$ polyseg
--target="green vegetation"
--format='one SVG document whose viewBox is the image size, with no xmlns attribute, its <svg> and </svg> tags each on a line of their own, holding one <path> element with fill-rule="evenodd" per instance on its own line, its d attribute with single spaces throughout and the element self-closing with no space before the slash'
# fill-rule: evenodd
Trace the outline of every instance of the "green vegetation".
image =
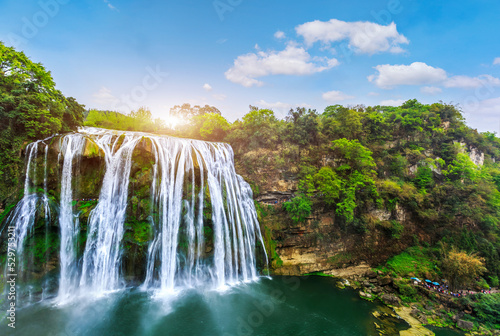
<svg viewBox="0 0 500 336">
<path fill-rule="evenodd" d="M 124 128 L 130 118 L 142 118 L 150 123 L 132 123 L 140 129 L 212 141 L 226 141 L 232 145 L 237 169 L 251 184 L 255 193 L 273 188 L 272 180 L 297 181 L 297 194 L 281 206 L 291 222 L 303 222 L 317 211 L 332 213 L 334 223 L 342 228 L 345 233 L 368 235 L 374 232 L 383 232 L 386 238 L 399 243 L 399 252 L 412 246 L 431 246 L 419 252 L 410 249 L 389 264 L 388 268 L 396 274 L 436 274 L 445 256 L 436 251 L 439 241 L 466 253 L 477 253 L 484 261 L 486 279 L 500 276 L 500 140 L 492 133 L 481 134 L 467 127 L 459 110 L 454 106 L 441 103 L 426 105 L 411 99 L 399 107 L 378 106 L 372 107 L 359 106 L 345 107 L 339 105 L 329 106 L 321 113 L 311 109 L 298 108 L 290 111 L 284 119 L 278 119 L 272 110 L 250 106 L 248 113 L 233 123 L 227 122 L 215 107 L 183 105 L 172 108 L 170 115 L 185 119 L 186 123 L 173 130 L 165 128 L 155 128 L 147 109 L 120 117 L 115 114 L 90 111 L 85 124 L 103 127 Z M 473 162 L 469 152 L 484 153 L 484 160 Z M 383 219 L 373 216 L 374 210 L 387 213 Z M 400 212 L 405 212 L 405 221 L 398 217 Z M 260 209 L 260 219 L 268 210 Z M 103 119 L 97 124 L 96 114 Z M 421 266 L 414 266 L 411 261 L 415 261 Z M 407 258 L 409 264 L 403 267 Z"/>
<path fill-rule="evenodd" d="M 137 111 L 132 111 L 128 116 L 118 112 L 108 111 L 103 111 L 92 109 L 88 111 L 84 124 L 84 126 L 130 131 L 157 132 L 167 129 L 164 120 L 157 118 L 153 120 L 151 111 L 145 107 L 140 107 Z"/>
<path fill-rule="evenodd" d="M 477 319 L 480 323 L 485 323 L 488 327 L 496 329 L 500 329 L 500 292 L 495 294 L 481 295 L 482 294 L 475 295 L 474 299 L 472 302 L 472 306 Z"/>
<path fill-rule="evenodd" d="M 300 195 L 287 202 L 283 204 L 284 209 L 291 215 L 291 219 L 296 223 L 305 221 L 305 220 L 311 213 L 311 202 L 305 195 Z"/>
<path fill-rule="evenodd" d="M 0 41 L 0 123 L 2 127 L 0 131 L 0 201 L 4 203 L 16 202 L 17 187 L 22 171 L 23 162 L 19 154 L 25 143 L 44 138 L 56 133 L 72 131 L 82 124 L 84 108 L 72 97 L 67 98 L 56 88 L 50 73 L 39 63 L 34 63 L 23 53 L 6 46 Z"/>
<path fill-rule="evenodd" d="M 486 270 L 484 266 L 484 258 L 477 257 L 477 253 L 469 254 L 463 251 L 458 251 L 455 247 L 447 253 L 446 254 L 442 261 L 442 265 L 443 273 L 450 283 L 450 287 L 452 290 L 465 288 L 474 282 L 476 278 L 480 277 Z M 488 286 L 485 282 L 482 287 L 486 287 Z"/>
<path fill-rule="evenodd" d="M 380 269 L 386 272 L 390 272 L 395 276 L 401 276 L 406 278 L 415 277 L 419 277 L 423 279 L 430 278 L 436 278 L 439 271 L 435 263 L 436 257 L 431 249 L 420 247 L 411 247 L 402 253 L 391 258 L 387 262 L 385 267 L 381 267 Z"/>
</svg>

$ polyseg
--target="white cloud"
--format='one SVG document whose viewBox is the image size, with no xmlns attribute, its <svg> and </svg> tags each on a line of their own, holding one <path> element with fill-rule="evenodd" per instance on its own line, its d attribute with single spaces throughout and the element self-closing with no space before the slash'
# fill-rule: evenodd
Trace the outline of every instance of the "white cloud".
<svg viewBox="0 0 500 336">
<path fill-rule="evenodd" d="M 260 86 L 264 83 L 256 79 L 257 78 L 269 75 L 308 75 L 324 71 L 330 69 L 339 64 L 338 60 L 334 58 L 329 59 L 316 57 L 312 58 L 310 54 L 303 48 L 292 45 L 288 45 L 285 50 L 279 51 L 275 51 L 251 53 L 239 56 L 235 60 L 233 66 L 225 72 L 225 77 L 232 82 L 240 84 L 246 87 L 250 87 L 256 85 Z"/>
<path fill-rule="evenodd" d="M 354 96 L 351 96 L 344 93 L 340 91 L 330 91 L 322 94 L 322 98 L 327 101 L 330 102 L 338 102 L 355 98 Z"/>
<path fill-rule="evenodd" d="M 283 110 L 288 110 L 293 107 L 293 105 L 288 103 L 284 103 L 279 101 L 277 102 L 267 102 L 264 100 L 260 100 L 255 104 L 260 108 L 274 109 Z"/>
<path fill-rule="evenodd" d="M 391 65 L 387 64 L 374 67 L 378 72 L 372 75 L 368 76 L 368 80 L 375 83 L 378 87 L 386 89 L 391 89 L 399 85 L 430 85 L 428 84 L 440 85 L 447 88 L 458 88 L 469 89 L 483 87 L 500 86 L 500 79 L 486 74 L 475 77 L 465 76 L 461 75 L 449 77 L 445 70 L 430 66 L 422 62 L 415 62 L 409 65 Z M 420 88 L 422 93 L 433 94 L 441 93 L 443 89 L 433 86 Z"/>
<path fill-rule="evenodd" d="M 494 59 L 493 64 L 493 65 L 497 65 L 500 64 L 500 57 L 498 57 Z"/>
<path fill-rule="evenodd" d="M 111 4 L 109 0 L 104 0 L 104 3 L 106 3 L 109 9 L 110 8 L 112 10 L 118 11 L 118 9 L 114 6 Z"/>
<path fill-rule="evenodd" d="M 297 34 L 303 37 L 307 45 L 311 45 L 316 42 L 321 42 L 326 44 L 345 40 L 349 40 L 348 46 L 358 53 L 373 54 L 383 52 L 399 53 L 404 51 L 399 45 L 409 43 L 408 39 L 397 31 L 396 24 L 393 22 L 386 26 L 371 22 L 348 22 L 332 19 L 326 22 L 317 20 L 305 23 L 296 27 Z"/>
<path fill-rule="evenodd" d="M 105 87 L 101 87 L 97 92 L 92 95 L 93 101 L 94 102 L 98 104 L 107 105 L 115 104 L 118 103 L 119 99 L 113 95 L 112 96 L 111 90 Z"/>
<path fill-rule="evenodd" d="M 402 105 L 405 101 L 401 99 L 397 100 L 388 99 L 390 100 L 385 100 L 380 102 L 379 105 L 382 106 L 398 106 Z"/>
<path fill-rule="evenodd" d="M 481 101 L 473 98 L 471 99 L 465 99 L 465 101 L 461 104 L 465 113 L 473 113 L 478 115 L 498 117 L 500 109 L 500 96 L 495 98 L 486 99 Z"/>
<path fill-rule="evenodd" d="M 387 64 L 374 67 L 378 72 L 378 73 L 368 77 L 368 80 L 375 83 L 379 88 L 389 89 L 399 85 L 420 85 L 441 83 L 447 79 L 447 73 L 442 69 L 433 67 L 421 62 L 415 62 L 409 65 L 391 65 Z"/>
<path fill-rule="evenodd" d="M 421 92 L 426 94 L 433 95 L 437 94 L 442 93 L 442 89 L 438 87 L 430 86 L 425 86 L 427 87 L 422 87 L 420 90 Z"/>
<path fill-rule="evenodd" d="M 379 96 L 380 94 L 376 92 L 370 92 L 369 91 L 368 96 Z"/>
<path fill-rule="evenodd" d="M 222 94 L 213 94 L 212 97 L 220 101 L 222 101 L 226 99 L 227 97 L 226 95 Z"/>
<path fill-rule="evenodd" d="M 212 86 L 207 83 L 206 82 L 203 86 L 203 89 L 207 91 L 211 91 L 212 90 Z"/>
<path fill-rule="evenodd" d="M 481 75 L 477 77 L 461 76 L 454 76 L 450 78 L 444 82 L 444 86 L 450 88 L 477 88 L 483 86 L 500 86 L 500 79 L 494 77 L 490 75 Z"/>
<path fill-rule="evenodd" d="M 286 37 L 285 33 L 281 31 L 277 31 L 274 35 L 274 37 L 278 39 L 282 39 Z"/>
</svg>

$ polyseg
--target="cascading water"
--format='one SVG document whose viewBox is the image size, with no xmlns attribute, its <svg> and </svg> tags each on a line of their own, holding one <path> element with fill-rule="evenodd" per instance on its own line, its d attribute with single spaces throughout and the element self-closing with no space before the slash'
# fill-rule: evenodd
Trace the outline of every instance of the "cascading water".
<svg viewBox="0 0 500 336">
<path fill-rule="evenodd" d="M 102 136 L 96 140 L 96 144 L 105 151 L 106 171 L 97 206 L 92 212 L 89 219 L 89 229 L 85 251 L 83 258 L 83 266 L 80 284 L 84 287 L 89 287 L 98 292 L 116 289 L 119 283 L 120 249 L 124 230 L 123 225 L 125 218 L 130 170 L 132 153 L 140 137 L 128 134 L 120 147 L 114 152 L 119 138 L 110 146 L 108 136 Z"/>
<path fill-rule="evenodd" d="M 84 293 L 100 293 L 122 288 L 129 280 L 124 277 L 124 251 L 132 235 L 129 222 L 137 222 L 130 213 L 137 212 L 137 206 L 150 206 L 144 233 L 144 258 L 134 267 L 142 269 L 138 278 L 144 289 L 157 289 L 163 292 L 170 292 L 183 287 L 201 287 L 220 288 L 243 281 L 251 281 L 257 279 L 256 242 L 264 246 L 249 185 L 235 172 L 231 147 L 225 144 L 158 136 L 144 133 L 110 131 L 93 128 L 83 128 L 79 132 L 63 135 L 54 150 L 45 143 L 39 142 L 28 145 L 26 152 L 27 161 L 26 168 L 25 195 L 10 215 L 7 224 L 16 226 L 18 253 L 22 252 L 36 222 L 39 201 L 42 200 L 45 223 L 45 242 L 48 246 L 47 232 L 52 218 L 56 218 L 54 209 L 51 216 L 49 193 L 60 187 L 57 220 L 52 222 L 52 227 L 60 226 L 58 301 L 65 302 L 80 291 Z M 142 178 L 148 180 L 149 200 L 142 200 L 140 204 L 131 195 L 130 185 L 137 182 L 137 178 L 131 179 L 131 172 L 143 171 Z M 104 162 L 103 169 L 91 168 L 97 182 L 83 191 L 80 162 L 83 156 L 94 165 Z M 35 193 L 37 169 L 43 173 L 43 195 Z M 43 168 L 32 164 L 37 156 L 38 146 L 44 144 Z M 133 158 L 143 150 L 152 158 L 140 164 Z M 97 199 L 81 200 L 80 195 L 95 193 Z M 86 217 L 81 215 L 85 210 L 78 202 L 84 202 L 91 209 Z M 60 181 L 55 188 L 53 180 Z M 50 158 L 57 154 L 57 161 Z"/>
<path fill-rule="evenodd" d="M 63 138 L 61 153 L 64 153 L 61 183 L 59 222 L 61 239 L 60 254 L 60 276 L 59 291 L 58 295 L 61 300 L 67 299 L 71 294 L 74 289 L 75 281 L 76 241 L 79 229 L 78 225 L 78 221 L 75 217 L 72 204 L 73 200 L 72 178 L 73 176 L 73 162 L 76 155 L 81 154 L 82 146 L 86 138 L 78 134 L 73 135 L 69 135 Z"/>
</svg>

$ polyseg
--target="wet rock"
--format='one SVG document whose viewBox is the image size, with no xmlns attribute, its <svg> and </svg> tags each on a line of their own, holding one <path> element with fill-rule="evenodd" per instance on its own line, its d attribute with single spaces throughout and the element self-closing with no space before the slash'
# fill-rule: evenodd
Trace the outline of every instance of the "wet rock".
<svg viewBox="0 0 500 336">
<path fill-rule="evenodd" d="M 457 325 L 459 328 L 467 330 L 471 330 L 475 327 L 474 326 L 473 322 L 462 320 L 458 320 Z"/>
<path fill-rule="evenodd" d="M 380 298 L 386 303 L 395 306 L 399 307 L 400 305 L 400 299 L 396 296 L 393 294 L 385 294 Z"/>
<path fill-rule="evenodd" d="M 366 293 L 362 291 L 358 293 L 360 294 L 359 295 L 364 298 L 371 299 L 372 297 L 372 295 L 368 293 Z"/>
<path fill-rule="evenodd" d="M 426 316 L 422 315 L 418 317 L 418 320 L 423 324 L 427 324 L 428 322 L 428 320 Z"/>
<path fill-rule="evenodd" d="M 372 290 L 372 292 L 376 294 L 376 293 L 380 293 L 382 290 L 382 288 L 378 287 L 374 287 Z"/>
<path fill-rule="evenodd" d="M 380 286 L 386 286 L 391 284 L 392 282 L 392 278 L 390 277 L 384 277 L 380 279 L 379 280 L 378 282 Z"/>
<path fill-rule="evenodd" d="M 454 322 L 458 322 L 464 315 L 464 313 L 462 312 L 460 312 L 458 313 L 452 317 L 452 319 Z"/>
</svg>

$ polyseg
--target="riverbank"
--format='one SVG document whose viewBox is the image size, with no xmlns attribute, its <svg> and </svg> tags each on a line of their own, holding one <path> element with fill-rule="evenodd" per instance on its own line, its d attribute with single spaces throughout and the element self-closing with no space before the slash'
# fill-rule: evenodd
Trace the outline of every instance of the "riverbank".
<svg viewBox="0 0 500 336">
<path fill-rule="evenodd" d="M 492 289 L 491 294 L 476 292 L 460 297 L 454 296 L 449 293 L 441 293 L 436 289 L 427 287 L 410 279 L 391 277 L 379 270 L 367 269 L 367 265 L 362 264 L 323 273 L 313 273 L 317 275 L 338 278 L 338 288 L 351 287 L 359 292 L 360 297 L 369 301 L 380 301 L 393 310 L 395 315 L 404 320 L 411 326 L 408 330 L 401 331 L 400 335 L 404 336 L 417 335 L 421 336 L 434 335 L 433 331 L 429 330 L 426 326 L 444 327 L 464 332 L 467 336 L 478 335 L 500 335 L 500 330 L 492 323 L 484 323 L 483 318 L 487 318 L 479 308 L 478 303 L 485 300 L 489 302 L 493 309 L 500 313 L 496 307 L 500 305 L 500 295 L 497 289 Z"/>
</svg>

